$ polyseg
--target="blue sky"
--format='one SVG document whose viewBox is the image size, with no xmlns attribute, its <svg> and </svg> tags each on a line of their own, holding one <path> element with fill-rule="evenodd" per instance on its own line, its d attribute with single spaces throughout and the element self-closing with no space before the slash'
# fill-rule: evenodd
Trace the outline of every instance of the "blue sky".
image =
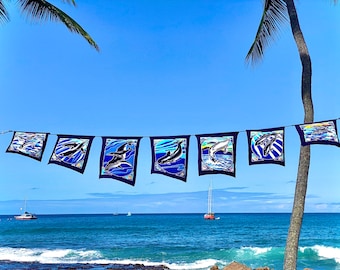
<svg viewBox="0 0 340 270">
<path fill-rule="evenodd" d="M 34 131 L 51 133 L 41 162 L 17 154 L 5 153 L 13 133 L 0 134 L 0 214 L 16 214 L 26 198 L 30 210 L 38 214 L 73 213 L 108 213 L 115 212 L 152 213 L 205 212 L 207 191 L 211 179 L 214 187 L 214 212 L 290 212 L 294 195 L 300 142 L 299 137 L 293 125 L 303 123 L 303 109 L 300 94 L 301 67 L 296 47 L 288 23 L 280 32 L 276 41 L 267 50 L 263 61 L 254 67 L 245 65 L 245 56 L 255 36 L 262 10 L 262 0 L 223 1 L 197 0 L 132 0 L 102 1 L 78 0 L 76 9 L 59 1 L 52 1 L 79 22 L 97 42 L 101 50 L 98 54 L 83 38 L 70 32 L 60 23 L 27 21 L 13 4 L 9 6 L 11 22 L 1 25 L 0 75 L 1 83 L 0 116 L 0 130 Z M 333 6 L 330 1 L 313 1 L 313 5 L 305 0 L 296 3 L 301 26 L 312 58 L 313 70 L 312 85 L 316 122 L 340 117 L 339 103 L 340 67 L 340 6 Z M 340 151 L 336 146 L 313 145 L 306 205 L 306 212 L 340 212 L 339 183 L 340 168 L 339 163 Z M 136 185 L 132 186 L 112 179 L 99 179 L 99 161 L 102 136 L 142 136 L 139 152 Z M 224 175 L 198 176 L 196 134 L 239 131 L 237 145 L 236 178 Z M 151 174 L 151 152 L 149 136 L 191 135 L 189 153 L 188 176 L 185 182 L 157 174 Z M 261 129 L 286 126 L 285 141 L 286 165 L 248 165 L 246 129 Z M 91 135 L 95 136 L 84 175 L 48 162 L 57 138 L 56 134 Z"/>
</svg>

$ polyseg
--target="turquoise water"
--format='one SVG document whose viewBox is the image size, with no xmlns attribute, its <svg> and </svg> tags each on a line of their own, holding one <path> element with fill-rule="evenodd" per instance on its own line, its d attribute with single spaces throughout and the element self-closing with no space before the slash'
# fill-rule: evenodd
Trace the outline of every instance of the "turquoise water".
<svg viewBox="0 0 340 270">
<path fill-rule="evenodd" d="M 268 266 L 275 269 L 282 269 L 285 243 L 289 224 L 290 214 L 219 214 L 220 219 L 212 221 L 204 220 L 202 214 L 197 214 L 133 215 L 129 217 L 122 215 L 108 215 L 41 215 L 37 220 L 25 221 L 18 221 L 9 216 L 1 216 L 0 227 L 0 266 L 2 261 L 12 261 L 14 270 L 15 262 L 38 262 L 42 264 L 79 263 L 88 263 L 92 264 L 111 263 L 125 264 L 132 263 L 142 263 L 146 265 L 154 265 L 163 264 L 172 269 L 209 269 L 212 265 L 216 264 L 221 268 L 235 260 L 254 268 L 262 266 Z M 311 268 L 315 270 L 329 270 L 340 269 L 340 214 L 305 214 L 300 240 L 298 269 Z M 6 264 L 6 269 L 10 269 L 12 264 Z"/>
</svg>

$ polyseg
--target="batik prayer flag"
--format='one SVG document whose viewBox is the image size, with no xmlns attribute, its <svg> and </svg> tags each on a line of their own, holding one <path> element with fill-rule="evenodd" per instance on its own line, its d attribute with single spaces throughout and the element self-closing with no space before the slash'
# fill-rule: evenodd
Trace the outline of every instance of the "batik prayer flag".
<svg viewBox="0 0 340 270">
<path fill-rule="evenodd" d="M 48 133 L 25 132 L 23 132 L 15 131 L 13 135 L 12 140 L 9 146 L 6 151 L 7 152 L 16 153 L 41 161 L 42 157 L 46 144 L 48 136 Z"/>
<path fill-rule="evenodd" d="M 117 137 L 102 137 L 102 148 L 100 162 L 100 171 L 99 178 L 112 178 L 124 182 L 133 186 L 135 185 L 138 152 L 139 144 L 141 137 L 131 137 L 127 138 Z"/>
<path fill-rule="evenodd" d="M 285 165 L 284 152 L 284 130 L 283 126 L 278 128 L 275 128 L 259 130 L 247 130 L 248 142 L 249 151 L 248 149 L 249 158 L 249 165 L 258 164 L 269 163 L 278 164 L 283 166 Z"/>
<path fill-rule="evenodd" d="M 330 121 L 317 122 L 309 124 L 305 124 L 295 125 L 300 137 L 301 143 L 302 146 L 313 144 L 328 144 L 333 145 L 340 146 L 338 137 L 337 132 L 336 120 L 328 120 Z"/>
<path fill-rule="evenodd" d="M 235 176 L 236 166 L 235 168 L 236 160 L 236 144 L 238 132 L 234 132 L 230 133 L 206 134 L 196 135 L 198 143 L 198 163 L 199 175 L 210 174 L 224 174 L 232 176 Z"/>
<path fill-rule="evenodd" d="M 58 135 L 58 139 L 52 154 L 48 163 L 52 163 L 69 168 L 78 172 L 83 173 L 85 169 L 90 149 L 94 136 L 85 136 L 63 135 Z"/>
<path fill-rule="evenodd" d="M 170 136 L 166 137 L 150 137 L 151 144 L 152 150 L 152 166 L 151 173 L 156 173 L 161 174 L 181 180 L 186 182 L 187 172 L 188 153 L 189 141 L 189 136 Z"/>
</svg>

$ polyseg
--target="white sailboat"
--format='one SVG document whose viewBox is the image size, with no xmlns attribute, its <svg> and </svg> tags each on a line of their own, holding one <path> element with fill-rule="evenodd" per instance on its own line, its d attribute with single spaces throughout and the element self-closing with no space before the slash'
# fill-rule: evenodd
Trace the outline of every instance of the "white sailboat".
<svg viewBox="0 0 340 270">
<path fill-rule="evenodd" d="M 26 201 L 25 199 L 24 208 L 24 213 L 20 214 L 22 215 L 15 216 L 13 217 L 17 220 L 32 220 L 37 219 L 37 216 L 33 214 L 26 211 Z"/>
<path fill-rule="evenodd" d="M 212 210 L 212 184 L 210 184 L 208 192 L 208 210 L 206 214 L 204 215 L 204 219 L 208 220 L 212 220 L 219 219 L 219 217 L 216 218 L 214 212 Z"/>
</svg>

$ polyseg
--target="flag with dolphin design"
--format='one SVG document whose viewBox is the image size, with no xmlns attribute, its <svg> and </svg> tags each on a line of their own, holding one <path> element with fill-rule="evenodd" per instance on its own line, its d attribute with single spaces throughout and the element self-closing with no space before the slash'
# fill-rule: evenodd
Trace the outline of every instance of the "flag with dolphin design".
<svg viewBox="0 0 340 270">
<path fill-rule="evenodd" d="M 304 146 L 312 144 L 327 144 L 331 145 L 340 146 L 338 137 L 337 133 L 337 129 L 336 120 L 328 120 L 330 121 L 315 122 L 315 123 L 295 125 L 300 137 L 301 143 Z"/>
<path fill-rule="evenodd" d="M 190 136 L 167 136 L 165 137 L 150 137 L 152 152 L 152 166 L 151 173 L 156 173 L 161 174 L 181 180 L 186 182 L 187 172 L 188 154 L 189 140 Z"/>
<path fill-rule="evenodd" d="M 236 170 L 236 144 L 238 132 L 231 132 L 229 133 L 201 134 L 196 136 L 198 144 L 198 165 L 199 175 L 210 174 L 224 174 L 232 176 L 235 176 Z"/>
<path fill-rule="evenodd" d="M 248 144 L 248 151 L 249 165 L 258 164 L 269 163 L 278 164 L 283 166 L 285 165 L 284 146 L 284 127 L 275 128 L 258 130 L 247 130 Z"/>
<path fill-rule="evenodd" d="M 141 137 L 131 137 L 127 138 L 121 137 L 102 137 L 102 148 L 100 160 L 100 171 L 99 178 L 112 178 L 124 182 L 133 186 L 135 185 L 138 152 L 139 144 Z"/>
<path fill-rule="evenodd" d="M 57 141 L 49 161 L 49 163 L 52 163 L 69 168 L 78 172 L 83 173 L 85 169 L 88 158 L 88 156 L 94 136 L 87 136 L 65 135 L 57 135 L 58 137 Z"/>
<path fill-rule="evenodd" d="M 46 144 L 49 133 L 27 132 L 15 131 L 12 138 L 11 142 L 6 151 L 12 153 L 16 153 L 32 158 L 36 160 L 41 161 L 42 157 Z"/>
</svg>

